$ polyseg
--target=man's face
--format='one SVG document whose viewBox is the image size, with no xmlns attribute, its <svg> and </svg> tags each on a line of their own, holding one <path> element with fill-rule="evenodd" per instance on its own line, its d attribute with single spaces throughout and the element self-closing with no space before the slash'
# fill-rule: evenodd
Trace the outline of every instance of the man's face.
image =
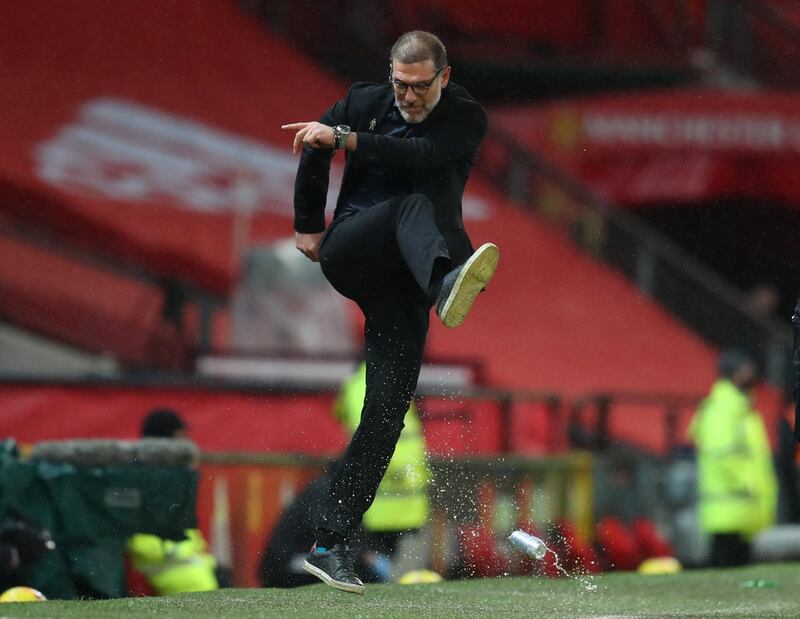
<svg viewBox="0 0 800 619">
<path fill-rule="evenodd" d="M 440 100 L 442 89 L 448 84 L 451 68 L 447 66 L 437 73 L 437 69 L 431 60 L 406 64 L 394 59 L 391 66 L 392 78 L 396 84 L 394 93 L 396 102 L 401 114 L 406 122 L 412 124 L 420 123 L 425 120 Z M 418 94 L 410 85 L 416 86 L 417 91 L 421 90 L 430 83 L 425 94 Z M 397 88 L 398 82 L 403 85 L 404 91 Z"/>
</svg>

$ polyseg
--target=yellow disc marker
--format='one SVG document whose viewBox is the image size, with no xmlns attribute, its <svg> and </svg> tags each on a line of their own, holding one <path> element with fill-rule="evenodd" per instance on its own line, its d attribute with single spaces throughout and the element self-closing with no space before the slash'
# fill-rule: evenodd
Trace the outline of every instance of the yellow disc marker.
<svg viewBox="0 0 800 619">
<path fill-rule="evenodd" d="M 403 575 L 398 581 L 398 583 L 407 585 L 414 584 L 429 584 L 443 581 L 441 576 L 437 573 L 429 570 L 414 570 Z"/>
<path fill-rule="evenodd" d="M 660 575 L 675 574 L 682 571 L 682 566 L 678 560 L 672 557 L 654 557 L 644 560 L 638 569 L 638 573 L 646 575 Z"/>
</svg>

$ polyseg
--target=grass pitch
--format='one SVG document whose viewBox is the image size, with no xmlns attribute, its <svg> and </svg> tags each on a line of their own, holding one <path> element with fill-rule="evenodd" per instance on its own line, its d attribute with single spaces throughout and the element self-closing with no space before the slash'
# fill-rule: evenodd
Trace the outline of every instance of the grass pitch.
<svg viewBox="0 0 800 619">
<path fill-rule="evenodd" d="M 425 585 L 369 585 L 365 596 L 341 593 L 319 584 L 292 590 L 262 589 L 229 589 L 210 593 L 184 594 L 162 598 L 132 598 L 102 601 L 58 601 L 0 604 L 0 618 L 83 619 L 109 618 L 248 619 L 267 617 L 316 618 L 339 617 L 343 618 L 484 617 L 495 619 L 506 617 L 542 617 L 548 619 L 576 619 L 592 617 L 610 619 L 684 617 L 751 618 L 800 618 L 800 564 L 763 565 L 737 569 L 690 571 L 670 576 L 644 576 L 633 573 L 620 573 L 574 579 L 508 578 L 456 581 Z M 742 584 L 749 580 L 766 580 L 772 587 L 750 589 Z"/>
</svg>

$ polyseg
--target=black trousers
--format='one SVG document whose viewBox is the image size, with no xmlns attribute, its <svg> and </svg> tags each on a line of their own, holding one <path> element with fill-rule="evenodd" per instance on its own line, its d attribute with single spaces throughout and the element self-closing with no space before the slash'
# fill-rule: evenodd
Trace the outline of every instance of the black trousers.
<svg viewBox="0 0 800 619">
<path fill-rule="evenodd" d="M 751 550 L 751 543 L 737 533 L 717 533 L 712 536 L 711 542 L 710 567 L 732 567 L 745 565 L 750 562 Z"/>
<path fill-rule="evenodd" d="M 433 206 L 428 198 L 419 193 L 376 205 L 331 226 L 324 235 L 320 249 L 321 269 L 335 289 L 358 304 L 365 317 L 366 395 L 360 423 L 334 473 L 327 499 L 323 504 L 318 525 L 320 531 L 344 539 L 358 526 L 364 513 L 373 502 L 377 488 L 392 456 L 404 423 L 404 417 L 417 385 L 429 323 L 429 314 L 432 303 L 431 281 L 452 268 L 447 246 L 435 223 Z"/>
</svg>

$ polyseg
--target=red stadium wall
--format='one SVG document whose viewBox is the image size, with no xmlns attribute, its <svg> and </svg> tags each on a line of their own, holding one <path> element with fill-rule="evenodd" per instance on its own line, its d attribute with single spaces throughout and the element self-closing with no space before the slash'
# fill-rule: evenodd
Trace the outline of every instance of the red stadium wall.
<svg viewBox="0 0 800 619">
<path fill-rule="evenodd" d="M 0 385 L 0 436 L 14 437 L 20 443 L 81 438 L 136 439 L 142 419 L 153 407 L 169 407 L 179 411 L 189 424 L 191 438 L 205 452 L 269 452 L 337 455 L 345 446 L 345 435 L 332 413 L 334 394 L 284 394 L 184 387 L 155 387 L 119 385 L 75 386 L 7 383 Z M 506 409 L 490 398 L 470 400 L 426 397 L 421 402 L 429 453 L 445 455 L 491 454 L 506 450 L 528 453 L 543 453 L 551 449 L 548 409 L 544 401 L 521 401 Z"/>
</svg>

